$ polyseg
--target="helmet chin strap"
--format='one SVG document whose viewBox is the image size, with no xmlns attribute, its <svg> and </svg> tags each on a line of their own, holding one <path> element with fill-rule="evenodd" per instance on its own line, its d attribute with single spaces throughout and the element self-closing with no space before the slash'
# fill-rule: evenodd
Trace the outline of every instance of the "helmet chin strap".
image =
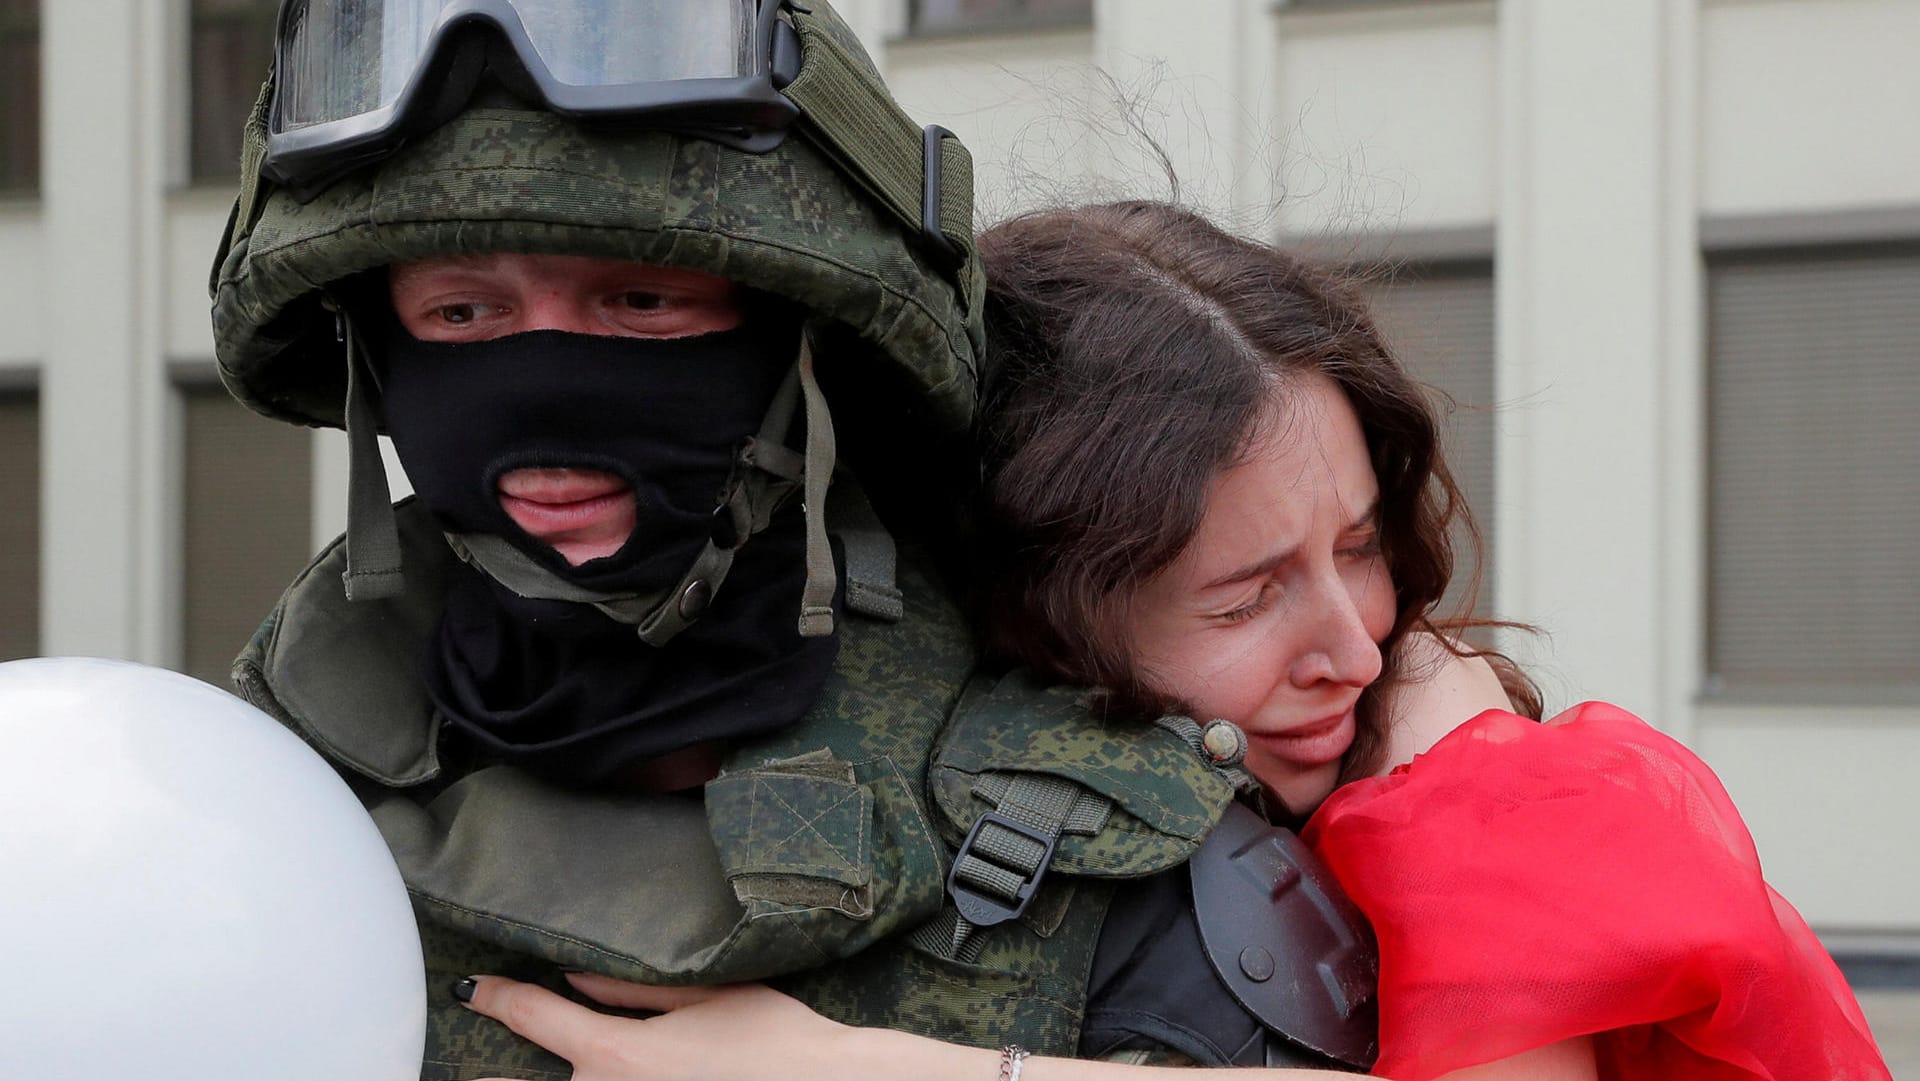
<svg viewBox="0 0 1920 1081">
<path fill-rule="evenodd" d="M 802 495 L 806 534 L 806 576 L 800 600 L 798 631 L 802 637 L 824 637 L 834 631 L 833 599 L 838 581 L 827 537 L 826 497 L 837 455 L 831 417 L 815 376 L 810 340 L 803 331 L 796 362 L 770 404 L 759 432 L 740 448 L 722 502 L 714 510 L 730 515 L 734 544 L 724 548 L 710 539 L 678 582 L 667 589 L 642 593 L 597 591 L 573 583 L 496 534 L 447 533 L 447 540 L 458 557 L 522 597 L 590 604 L 616 621 L 634 626 L 640 639 L 660 647 L 695 621 L 715 599 L 740 546 L 769 525 L 775 512 L 797 489 Z M 362 385 L 364 360 L 355 346 L 351 322 L 342 309 L 338 314 L 348 346 L 349 373 L 346 415 L 351 457 L 346 585 L 350 601 L 397 595 L 402 586 L 397 533 L 373 425 L 371 404 Z M 804 405 L 806 426 L 804 454 L 795 453 L 784 442 L 796 410 Z"/>
<path fill-rule="evenodd" d="M 836 573 L 828 540 L 827 496 L 835 466 L 836 448 L 831 417 L 815 376 L 813 358 L 805 331 L 795 368 L 804 399 L 807 431 L 803 467 L 803 509 L 806 533 L 806 572 L 797 631 L 801 637 L 825 637 L 834 632 L 833 600 L 837 584 Z"/>
<path fill-rule="evenodd" d="M 346 347 L 347 391 L 344 414 L 349 450 L 349 491 L 346 542 L 347 569 L 342 576 L 346 595 L 350 601 L 376 600 L 399 595 L 404 587 L 401 548 L 371 403 L 363 381 L 371 376 L 348 309 L 329 297 L 322 302 L 335 313 L 337 335 Z"/>
</svg>

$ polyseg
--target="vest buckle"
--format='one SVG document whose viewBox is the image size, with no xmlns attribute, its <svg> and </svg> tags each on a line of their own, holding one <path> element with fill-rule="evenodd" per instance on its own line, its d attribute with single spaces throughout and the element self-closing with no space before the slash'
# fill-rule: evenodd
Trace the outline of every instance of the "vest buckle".
<svg viewBox="0 0 1920 1081">
<path fill-rule="evenodd" d="M 980 814 L 956 853 L 948 881 L 948 891 L 961 918 L 979 927 L 996 925 L 1020 917 L 1029 906 L 1053 856 L 1058 836 L 1026 824 L 994 810 Z"/>
</svg>

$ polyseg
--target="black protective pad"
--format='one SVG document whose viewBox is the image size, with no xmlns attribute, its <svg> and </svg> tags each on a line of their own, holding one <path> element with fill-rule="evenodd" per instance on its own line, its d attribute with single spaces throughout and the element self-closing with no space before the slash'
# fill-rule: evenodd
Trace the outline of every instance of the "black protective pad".
<svg viewBox="0 0 1920 1081">
<path fill-rule="evenodd" d="M 1190 864 L 1135 883 L 1115 895 L 1095 957 L 1080 1045 L 1081 1057 L 1100 1057 L 1125 1049 L 1167 1049 L 1207 1066 L 1290 1066 L 1363 1071 L 1373 1061 L 1378 1022 L 1373 1007 L 1375 963 L 1370 932 L 1334 886 L 1331 901 L 1325 896 L 1326 873 L 1302 846 L 1297 853 L 1315 873 L 1277 876 L 1292 885 L 1277 895 L 1246 873 L 1256 865 L 1234 855 L 1249 852 L 1265 857 L 1258 840 L 1273 833 L 1299 844 L 1290 832 L 1268 825 L 1236 803 Z M 1355 976 L 1364 983 L 1364 1002 L 1345 1012 L 1320 974 L 1323 960 L 1353 988 Z M 1275 970 L 1265 981 L 1254 981 L 1239 969 L 1239 953 L 1249 946 L 1269 951 Z M 1233 968 L 1223 974 L 1208 943 L 1218 943 Z M 1353 925 L 1331 927 L 1325 913 L 1352 914 Z M 1353 950 L 1341 953 L 1341 941 L 1353 942 Z M 1263 857 L 1257 866 L 1277 866 Z"/>
<path fill-rule="evenodd" d="M 1353 1069 L 1369 1068 L 1378 1054 L 1378 951 L 1371 929 L 1328 870 L 1292 831 L 1268 824 L 1248 808 L 1233 804 L 1189 866 L 1200 935 L 1216 974 L 1236 999 L 1270 1028 Z"/>
</svg>

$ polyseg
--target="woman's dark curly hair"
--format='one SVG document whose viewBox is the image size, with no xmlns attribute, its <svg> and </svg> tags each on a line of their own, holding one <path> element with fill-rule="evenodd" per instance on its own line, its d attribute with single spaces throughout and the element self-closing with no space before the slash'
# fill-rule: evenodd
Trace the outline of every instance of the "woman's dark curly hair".
<svg viewBox="0 0 1920 1081">
<path fill-rule="evenodd" d="M 1210 481 L 1245 456 L 1265 411 L 1306 373 L 1319 372 L 1340 387 L 1358 415 L 1380 488 L 1378 530 L 1396 594 L 1396 620 L 1383 648 L 1386 671 L 1361 699 L 1359 734 L 1344 767 L 1346 777 L 1373 773 L 1386 744 L 1379 692 L 1404 676 L 1393 646 L 1410 630 L 1438 632 L 1433 613 L 1453 574 L 1449 525 L 1467 510 L 1439 449 L 1434 411 L 1425 390 L 1390 353 L 1363 300 L 1346 281 L 1271 247 L 1229 234 L 1193 212 L 1166 203 L 1137 201 L 1034 212 L 989 229 L 979 238 L 988 273 L 986 394 L 980 431 L 983 486 L 984 627 L 988 649 L 1009 660 L 1103 692 L 1109 712 L 1137 718 L 1186 711 L 1141 679 L 1124 628 L 1136 588 L 1175 562 L 1202 523 Z M 1539 694 L 1505 657 L 1489 655 L 1519 707 L 1538 716 Z"/>
</svg>

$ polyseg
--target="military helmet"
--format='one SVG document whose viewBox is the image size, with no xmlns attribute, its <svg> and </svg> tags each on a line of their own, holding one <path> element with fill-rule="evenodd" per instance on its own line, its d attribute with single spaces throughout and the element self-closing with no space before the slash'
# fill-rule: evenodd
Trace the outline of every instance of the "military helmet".
<svg viewBox="0 0 1920 1081">
<path fill-rule="evenodd" d="M 241 188 L 212 273 L 213 323 L 220 376 L 234 395 L 262 414 L 297 423 L 343 427 L 348 368 L 327 293 L 338 284 L 377 267 L 436 256 L 503 251 L 592 255 L 710 272 L 799 303 L 836 339 L 820 366 L 840 386 L 870 382 L 892 388 L 887 404 L 937 432 L 964 430 L 973 410 L 983 281 L 973 242 L 971 161 L 964 147 L 943 129 L 918 127 L 892 100 L 855 37 L 823 0 L 731 0 L 779 31 L 741 69 L 789 106 L 791 128 L 776 138 L 727 138 L 727 130 L 754 123 L 724 116 L 675 124 L 673 101 L 611 120 L 562 101 L 538 51 L 543 43 L 516 18 L 515 0 L 398 0 L 437 18 L 440 30 L 506 38 L 534 79 L 505 80 L 513 96 L 483 93 L 429 131 L 384 132 L 388 145 L 366 151 L 367 131 L 349 132 L 350 170 L 317 183 L 296 154 L 276 145 L 299 135 L 276 109 L 276 82 L 292 83 L 289 21 L 310 4 L 288 0 L 281 12 L 280 55 L 244 130 Z M 440 85 L 448 72 L 427 66 L 415 85 Z M 629 5 L 663 7 L 662 0 L 624 0 Z M 545 98 L 545 109 L 523 103 L 528 95 Z"/>
</svg>

